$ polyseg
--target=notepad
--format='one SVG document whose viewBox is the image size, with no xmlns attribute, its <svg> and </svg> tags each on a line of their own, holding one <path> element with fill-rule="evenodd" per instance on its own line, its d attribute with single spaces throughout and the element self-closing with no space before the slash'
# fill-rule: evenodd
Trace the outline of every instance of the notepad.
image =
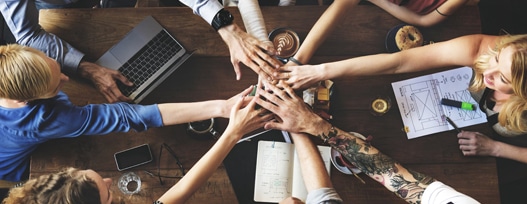
<svg viewBox="0 0 527 204">
<path fill-rule="evenodd" d="M 397 82 L 392 83 L 392 86 L 408 139 L 411 139 L 423 136 L 454 129 L 442 116 L 446 116 L 450 118 L 460 127 L 464 127 L 487 122 L 486 116 L 479 108 L 475 110 L 467 110 L 455 107 L 441 105 L 441 99 L 445 98 L 458 101 L 464 101 L 475 105 L 479 104 L 472 97 L 468 89 L 473 73 L 472 68 L 468 67 L 463 67 L 454 69 L 413 78 Z"/>
<path fill-rule="evenodd" d="M 256 169 L 255 182 L 254 201 L 259 202 L 279 202 L 288 197 L 293 196 L 305 201 L 307 194 L 303 179 L 299 162 L 296 153 L 294 144 L 282 142 L 270 141 L 259 141 L 258 146 Z M 327 146 L 317 146 L 321 154 L 327 171 L 330 173 L 330 166 L 331 164 L 330 157 L 331 148 Z"/>
</svg>

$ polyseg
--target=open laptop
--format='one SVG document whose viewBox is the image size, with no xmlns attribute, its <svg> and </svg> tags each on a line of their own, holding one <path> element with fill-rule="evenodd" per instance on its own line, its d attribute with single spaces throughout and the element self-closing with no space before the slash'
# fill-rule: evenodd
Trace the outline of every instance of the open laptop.
<svg viewBox="0 0 527 204">
<path fill-rule="evenodd" d="M 149 16 L 136 26 L 119 42 L 111 48 L 96 61 L 96 64 L 119 71 L 134 84 L 131 88 L 119 82 L 117 82 L 119 88 L 124 95 L 129 97 L 136 103 L 140 102 L 193 54 L 189 52 L 172 36 L 151 16 Z"/>
</svg>

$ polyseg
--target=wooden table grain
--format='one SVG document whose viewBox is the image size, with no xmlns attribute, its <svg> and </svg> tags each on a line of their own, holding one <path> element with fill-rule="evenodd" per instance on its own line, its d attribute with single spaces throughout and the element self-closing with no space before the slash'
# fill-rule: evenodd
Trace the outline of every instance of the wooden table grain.
<svg viewBox="0 0 527 204">
<path fill-rule="evenodd" d="M 143 100 L 143 104 L 170 102 L 186 102 L 229 98 L 257 81 L 257 76 L 249 68 L 242 67 L 243 75 L 241 80 L 236 81 L 227 46 L 212 28 L 188 8 L 164 8 L 67 9 L 57 10 L 41 10 L 40 23 L 44 29 L 63 38 L 85 53 L 88 59 L 97 59 L 145 17 L 151 15 L 157 20 L 188 49 L 196 51 L 194 55 L 148 96 Z M 335 78 L 335 97 L 332 105 L 333 123 L 342 129 L 374 136 L 372 144 L 385 153 L 412 169 L 429 175 L 484 203 L 499 203 L 499 193 L 495 160 L 487 157 L 464 157 L 459 150 L 454 131 L 450 131 L 410 140 L 402 130 L 402 122 L 397 107 L 393 107 L 388 113 L 380 117 L 372 115 L 369 109 L 371 101 L 378 96 L 385 96 L 395 100 L 390 83 L 427 73 L 418 73 L 369 77 Z M 159 146 L 164 142 L 172 147 L 188 171 L 213 144 L 213 140 L 197 140 L 187 135 L 185 124 L 153 129 L 143 132 L 115 133 L 102 136 L 83 136 L 76 138 L 51 141 L 41 145 L 33 155 L 31 161 L 31 177 L 53 172 L 68 166 L 93 169 L 114 180 L 114 185 L 122 172 L 117 171 L 113 157 L 114 152 L 145 143 L 150 144 L 155 158 L 161 162 L 163 174 L 178 174 L 177 167 L 174 160 L 166 154 L 159 158 Z M 310 63 L 319 63 L 385 52 L 384 41 L 388 30 L 401 22 L 375 6 L 361 4 L 349 14 L 316 52 Z M 342 174 L 332 167 L 331 177 L 335 187 L 346 203 L 405 203 L 366 175 L 360 175 L 367 183 L 362 185 L 355 177 Z M 281 27 L 288 27 L 295 30 L 303 40 L 312 26 L 327 7 L 323 6 L 297 6 L 293 7 L 261 7 L 268 31 Z M 463 35 L 481 33 L 481 26 L 477 7 L 469 6 L 463 8 L 444 22 L 430 28 L 420 28 L 427 41 L 442 41 Z M 224 167 L 220 167 L 208 181 L 187 203 L 238 203 Z M 139 174 L 143 181 L 141 194 L 123 197 L 128 203 L 150 203 L 164 193 L 178 179 L 164 179 L 165 185 L 161 186 L 156 177 L 149 176 L 143 170 L 156 171 L 155 162 L 130 170 Z M 72 80 L 63 88 L 75 104 L 104 103 L 104 99 L 88 82 L 81 80 Z M 237 8 L 228 8 L 235 17 L 235 23 L 244 27 Z M 490 131 L 485 124 L 464 128 L 485 133 Z M 227 123 L 227 119 L 219 119 L 217 129 L 222 131 Z M 116 194 L 120 193 L 115 184 L 113 190 Z"/>
</svg>

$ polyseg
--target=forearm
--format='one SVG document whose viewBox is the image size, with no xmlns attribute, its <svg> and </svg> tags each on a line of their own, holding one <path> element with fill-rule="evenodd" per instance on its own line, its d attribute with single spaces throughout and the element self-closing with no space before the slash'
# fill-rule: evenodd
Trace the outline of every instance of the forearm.
<svg viewBox="0 0 527 204">
<path fill-rule="evenodd" d="M 304 40 L 298 51 L 294 56 L 300 63 L 307 64 L 315 52 L 318 48 L 332 32 L 341 20 L 344 19 L 349 11 L 358 4 L 359 0 L 336 0 L 326 10 L 317 21 L 308 34 Z"/>
<path fill-rule="evenodd" d="M 269 41 L 271 43 L 267 36 L 267 32 L 264 20 L 257 0 L 243 0 L 238 3 L 238 8 L 242 17 L 247 33 L 254 36 L 254 37 L 263 42 Z"/>
<path fill-rule="evenodd" d="M 185 203 L 215 172 L 227 155 L 237 142 L 241 136 L 235 137 L 227 134 L 233 134 L 226 131 L 208 152 L 195 164 L 185 176 L 158 199 L 165 204 L 180 203 Z"/>
<path fill-rule="evenodd" d="M 527 163 L 527 148 L 525 147 L 521 147 L 512 145 L 497 141 L 493 141 L 496 143 L 492 146 L 496 147 L 491 156 L 509 159 L 524 163 Z"/>
<path fill-rule="evenodd" d="M 189 122 L 198 121 L 207 119 L 212 118 L 221 117 L 228 118 L 230 110 L 226 110 L 226 100 L 211 100 L 209 101 L 198 102 L 180 103 L 167 103 L 158 105 L 163 121 L 163 125 L 170 125 L 181 124 Z"/>
<path fill-rule="evenodd" d="M 393 16 L 404 22 L 409 24 L 418 26 L 422 26 L 421 19 L 422 21 L 422 15 L 420 15 L 410 10 L 403 6 L 401 6 L 387 0 L 369 0 L 369 2 L 370 2 L 381 8 L 392 15 Z"/>
<path fill-rule="evenodd" d="M 372 55 L 354 58 L 350 58 L 350 59 L 314 65 L 314 71 L 319 73 L 320 79 L 321 80 L 333 79 L 341 77 L 362 76 L 366 76 L 384 74 L 390 74 L 397 73 L 400 63 L 400 58 L 396 56 L 388 54 L 375 54 L 377 55 Z"/>
<path fill-rule="evenodd" d="M 369 176 L 383 185 L 389 190 L 398 196 L 410 203 L 415 203 L 419 202 L 427 186 L 436 180 L 428 176 L 407 169 L 391 158 L 385 155 L 365 141 L 349 133 L 333 127 L 329 123 L 324 125 L 316 125 L 320 127 L 326 126 L 326 129 L 316 131 L 316 136 L 326 141 L 330 146 L 338 151 L 343 155 L 356 167 Z"/>
<path fill-rule="evenodd" d="M 305 185 L 308 192 L 318 189 L 323 188 L 332 188 L 332 184 L 329 176 L 323 162 L 318 149 L 309 137 L 309 135 L 297 133 L 291 133 L 291 134 L 299 160 Z"/>
<path fill-rule="evenodd" d="M 489 47 L 493 46 L 497 39 L 495 36 L 475 35 L 469 35 L 442 42 L 438 42 L 433 44 L 410 49 L 390 54 L 378 54 L 358 57 L 345 60 L 316 65 L 316 70 L 321 77 L 321 80 L 350 76 L 363 76 L 383 74 L 389 74 L 406 73 L 456 66 L 473 66 L 476 59 L 479 55 L 489 51 Z"/>
<path fill-rule="evenodd" d="M 26 0 L 5 0 L 0 5 L 0 10 L 8 27 L 13 34 L 18 44 L 35 48 L 45 53 L 50 57 L 56 60 L 61 66 L 64 72 L 70 74 L 76 74 L 80 61 L 85 55 L 60 38 L 43 30 L 38 23 L 38 12 L 34 1 Z"/>
</svg>

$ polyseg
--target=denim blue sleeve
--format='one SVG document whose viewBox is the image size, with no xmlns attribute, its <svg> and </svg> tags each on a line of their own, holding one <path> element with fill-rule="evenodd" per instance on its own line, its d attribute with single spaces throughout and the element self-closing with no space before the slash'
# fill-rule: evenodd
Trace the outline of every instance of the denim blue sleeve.
<svg viewBox="0 0 527 204">
<path fill-rule="evenodd" d="M 52 139 L 68 137 L 76 137 L 82 135 L 102 135 L 113 132 L 127 132 L 131 130 L 142 131 L 149 128 L 162 126 L 162 119 L 157 105 L 140 105 L 123 103 L 107 104 L 95 104 L 84 106 L 76 106 L 70 102 L 67 96 L 63 92 L 59 92 L 59 94 L 53 98 L 29 102 L 27 106 L 14 109 L 4 108 L 0 107 L 0 179 L 14 181 L 20 181 L 25 170 L 29 164 L 29 158 L 32 152 L 36 149 L 38 145 Z"/>
<path fill-rule="evenodd" d="M 153 127 L 162 127 L 162 119 L 157 105 L 144 105 L 123 103 L 103 104 L 92 104 L 80 107 L 78 106 L 57 104 L 53 109 L 48 109 L 50 112 L 43 114 L 43 121 L 54 121 L 42 126 L 40 136 L 48 138 L 61 137 L 75 137 L 81 135 L 102 135 L 114 132 L 143 131 Z"/>
<path fill-rule="evenodd" d="M 40 50 L 45 53 L 50 57 L 56 60 L 61 66 L 63 70 L 62 71 L 70 75 L 77 74 L 77 69 L 84 55 L 84 54 L 79 51 L 65 41 L 54 35 L 42 29 L 38 22 L 39 14 L 34 1 L 32 0 L 0 0 L 0 10 L 5 20 L 7 25 L 13 34 L 18 44 L 28 46 Z"/>
<path fill-rule="evenodd" d="M 207 23 L 211 24 L 214 17 L 218 12 L 220 10 L 224 7 L 223 6 L 218 0 L 181 0 L 179 1 L 183 3 L 192 9 L 195 14 L 203 18 Z"/>
</svg>

